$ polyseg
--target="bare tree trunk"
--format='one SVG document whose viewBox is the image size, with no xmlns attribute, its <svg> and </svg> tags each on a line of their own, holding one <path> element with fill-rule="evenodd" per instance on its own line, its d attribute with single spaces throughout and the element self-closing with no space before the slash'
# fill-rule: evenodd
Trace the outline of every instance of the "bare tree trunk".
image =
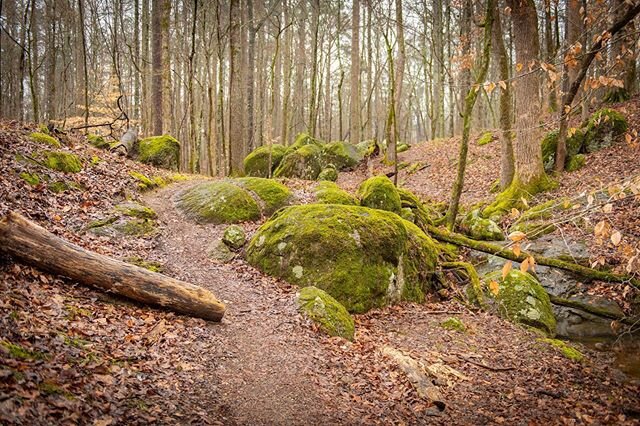
<svg viewBox="0 0 640 426">
<path fill-rule="evenodd" d="M 241 61 L 241 13 L 239 0 L 230 0 L 230 22 L 229 43 L 230 55 L 229 90 L 229 142 L 230 146 L 229 165 L 230 175 L 241 175 L 243 172 L 243 157 L 245 140 L 243 122 L 243 105 L 244 101 L 243 97 Z"/>
<path fill-rule="evenodd" d="M 359 143 L 361 138 L 360 133 L 361 129 L 360 108 L 360 54 L 359 50 L 360 44 L 359 38 L 360 28 L 360 0 L 354 0 L 352 6 L 352 17 L 351 53 L 350 88 L 351 97 L 350 102 L 350 133 L 349 140 L 353 143 Z"/>
<path fill-rule="evenodd" d="M 317 91 L 318 69 L 318 38 L 319 26 L 320 4 L 319 0 L 314 0 L 312 3 L 312 30 L 313 34 L 312 57 L 312 62 L 310 92 L 308 127 L 308 131 L 311 136 L 315 137 L 317 120 Z"/>
<path fill-rule="evenodd" d="M 162 134 L 163 130 L 163 107 L 164 103 L 163 70 L 163 33 L 162 29 L 163 13 L 166 0 L 152 0 L 152 23 L 151 27 L 152 37 L 152 87 L 151 91 L 152 127 L 153 134 L 158 135 Z"/>
</svg>

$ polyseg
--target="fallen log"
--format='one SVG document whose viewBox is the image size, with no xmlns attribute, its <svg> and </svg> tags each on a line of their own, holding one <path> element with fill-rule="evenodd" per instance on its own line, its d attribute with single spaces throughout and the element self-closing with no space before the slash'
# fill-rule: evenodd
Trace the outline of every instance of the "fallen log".
<svg viewBox="0 0 640 426">
<path fill-rule="evenodd" d="M 91 252 L 54 235 L 38 225 L 15 212 L 10 212 L 0 220 L 0 250 L 27 264 L 51 273 L 66 276 L 83 284 L 95 287 L 144 303 L 160 306 L 180 313 L 213 321 L 221 321 L 226 308 L 209 290 L 133 265 L 106 256 Z"/>
<path fill-rule="evenodd" d="M 624 275 L 598 270 L 580 265 L 575 263 L 553 258 L 549 258 L 522 251 L 518 256 L 509 248 L 483 241 L 474 240 L 464 235 L 456 233 L 430 225 L 424 225 L 424 230 L 437 240 L 469 248 L 517 262 L 521 262 L 530 257 L 535 259 L 536 264 L 562 269 L 572 272 L 589 279 L 609 282 L 626 283 L 634 286 L 640 289 L 640 280 L 629 275 Z"/>
</svg>

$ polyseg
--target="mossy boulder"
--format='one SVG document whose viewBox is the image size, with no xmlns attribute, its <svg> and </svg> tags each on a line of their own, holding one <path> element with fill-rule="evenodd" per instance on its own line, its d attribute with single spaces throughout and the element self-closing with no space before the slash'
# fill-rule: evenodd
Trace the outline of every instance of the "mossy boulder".
<svg viewBox="0 0 640 426">
<path fill-rule="evenodd" d="M 558 138 L 559 131 L 555 130 L 546 134 L 541 143 L 542 151 L 543 163 L 546 171 L 550 171 L 554 169 L 555 161 L 555 156 L 557 148 Z M 566 143 L 567 153 L 565 167 L 572 157 L 578 154 L 583 148 L 585 140 L 585 134 L 582 129 L 578 129 L 569 137 L 567 137 Z"/>
<path fill-rule="evenodd" d="M 246 235 L 243 228 L 235 224 L 231 225 L 225 229 L 222 240 L 228 247 L 234 250 L 238 250 L 242 248 L 246 241 Z"/>
<path fill-rule="evenodd" d="M 307 317 L 318 324 L 320 328 L 330 336 L 338 336 L 349 340 L 353 340 L 355 328 L 353 319 L 344 306 L 326 292 L 314 286 L 310 286 L 301 289 L 297 300 L 300 312 Z"/>
<path fill-rule="evenodd" d="M 338 176 L 338 172 L 335 167 L 331 164 L 328 165 L 328 166 L 323 169 L 320 173 L 317 178 L 318 181 L 329 181 L 333 182 L 337 181 Z"/>
<path fill-rule="evenodd" d="M 108 217 L 90 222 L 85 229 L 95 235 L 112 237 L 127 236 L 133 236 L 140 237 L 151 236 L 157 232 L 157 224 L 155 220 L 151 219 L 123 215 L 119 215 L 116 211 Z"/>
<path fill-rule="evenodd" d="M 368 179 L 361 183 L 357 191 L 357 195 L 362 206 L 399 213 L 401 208 L 401 199 L 395 186 L 391 180 L 385 176 L 376 176 Z"/>
<path fill-rule="evenodd" d="M 486 145 L 492 142 L 494 139 L 493 133 L 491 131 L 487 131 L 483 133 L 482 133 L 480 137 L 477 140 L 477 145 L 482 146 Z"/>
<path fill-rule="evenodd" d="M 456 331 L 460 332 L 464 332 L 466 331 L 466 327 L 462 320 L 459 319 L 455 317 L 449 317 L 439 325 L 446 330 Z"/>
<path fill-rule="evenodd" d="M 556 331 L 556 322 L 548 295 L 536 278 L 529 274 L 512 268 L 503 280 L 501 271 L 496 271 L 488 274 L 483 278 L 490 288 L 489 282 L 498 282 L 497 291 L 491 290 L 487 292 L 487 299 L 500 315 L 515 322 L 536 328 L 541 330 L 550 336 L 554 336 Z"/>
<path fill-rule="evenodd" d="M 132 171 L 128 174 L 136 181 L 138 189 L 141 191 L 149 190 L 165 186 L 168 183 L 161 176 L 149 177 L 141 173 Z"/>
<path fill-rule="evenodd" d="M 204 182 L 180 194 L 176 205 L 189 217 L 197 221 L 217 224 L 226 223 L 234 223 L 258 220 L 261 215 L 260 207 L 257 202 L 248 191 L 230 181 Z"/>
<path fill-rule="evenodd" d="M 431 288 L 431 280 L 438 254 L 437 244 L 413 224 L 390 212 L 355 206 L 310 204 L 285 208 L 279 211 L 256 232 L 247 249 L 247 261 L 269 275 L 279 277 L 299 286 L 316 286 L 326 291 L 341 303 L 351 312 L 365 312 L 374 307 L 379 307 L 402 300 L 421 301 Z"/>
<path fill-rule="evenodd" d="M 247 176 L 267 178 L 279 165 L 287 150 L 287 148 L 279 144 L 274 144 L 270 146 L 260 146 L 250 153 L 244 160 L 244 171 Z M 269 168 L 269 157 L 271 154 L 271 168 Z"/>
<path fill-rule="evenodd" d="M 97 148 L 102 149 L 109 149 L 110 145 L 110 143 L 105 140 L 103 136 L 94 134 L 88 134 L 87 136 L 87 140 L 88 140 L 90 144 Z"/>
<path fill-rule="evenodd" d="M 156 219 L 157 215 L 155 211 L 151 208 L 135 202 L 125 202 L 115 206 L 114 211 L 125 216 L 143 219 Z"/>
<path fill-rule="evenodd" d="M 29 135 L 29 137 L 32 141 L 41 144 L 45 144 L 51 146 L 55 148 L 60 148 L 61 146 L 60 142 L 55 138 L 47 134 L 39 132 L 34 132 Z"/>
<path fill-rule="evenodd" d="M 608 146 L 613 143 L 614 138 L 624 133 L 628 129 L 628 125 L 624 116 L 615 110 L 607 108 L 603 108 L 595 112 L 588 120 L 585 126 L 584 149 L 585 153 L 591 153 Z"/>
<path fill-rule="evenodd" d="M 160 136 L 154 136 L 146 138 L 140 141 L 138 147 L 138 160 L 144 163 L 150 164 L 172 170 L 177 170 L 180 162 L 180 144 L 176 139 L 169 135 L 164 135 Z"/>
<path fill-rule="evenodd" d="M 296 137 L 293 144 L 287 147 L 286 155 L 308 145 L 314 145 L 320 147 L 322 144 L 322 142 L 312 137 L 306 133 L 299 133 Z"/>
<path fill-rule="evenodd" d="M 74 154 L 58 151 L 44 151 L 42 154 L 44 158 L 43 160 L 43 164 L 50 169 L 67 173 L 79 173 L 82 169 L 82 164 L 78 156 Z"/>
<path fill-rule="evenodd" d="M 322 155 L 324 164 L 333 164 L 337 170 L 341 170 L 341 171 L 350 169 L 354 167 L 362 161 L 363 157 L 356 145 L 342 141 L 334 141 L 326 144 L 322 146 Z"/>
<path fill-rule="evenodd" d="M 326 204 L 358 205 L 358 200 L 353 196 L 339 187 L 338 185 L 333 182 L 327 181 L 321 181 L 315 188 L 315 195 L 318 203 Z"/>
<path fill-rule="evenodd" d="M 364 141 L 356 144 L 356 148 L 362 158 L 364 158 L 376 155 L 379 151 L 379 148 L 375 140 Z"/>
<path fill-rule="evenodd" d="M 406 151 L 410 149 L 410 145 L 405 143 L 399 143 L 396 148 L 397 153 L 401 153 Z"/>
<path fill-rule="evenodd" d="M 236 253 L 230 249 L 228 245 L 224 243 L 221 239 L 217 239 L 208 247 L 207 252 L 208 256 L 214 263 L 218 264 L 222 264 L 227 263 L 234 259 L 236 255 Z"/>
<path fill-rule="evenodd" d="M 570 157 L 565 166 L 566 171 L 571 172 L 576 171 L 580 169 L 585 165 L 586 161 L 586 156 L 583 154 L 577 154 L 577 155 Z"/>
<path fill-rule="evenodd" d="M 461 224 L 462 228 L 468 235 L 477 240 L 500 241 L 504 240 L 504 235 L 502 229 L 492 220 L 481 217 L 478 209 L 476 209 L 466 215 Z"/>
<path fill-rule="evenodd" d="M 264 215 L 269 215 L 287 204 L 292 200 L 293 196 L 291 192 L 287 186 L 275 180 L 263 178 L 252 177 L 236 178 L 230 182 L 237 184 L 251 193 L 259 204 Z"/>
<path fill-rule="evenodd" d="M 296 150 L 291 152 L 284 157 L 274 173 L 274 177 L 279 177 L 296 178 L 308 180 L 315 180 L 318 176 L 322 169 L 322 149 L 317 145 L 312 143 L 303 146 Z"/>
<path fill-rule="evenodd" d="M 398 188 L 397 191 L 401 201 L 402 211 L 409 208 L 415 220 L 409 220 L 420 226 L 421 228 L 425 225 L 433 225 L 433 218 L 439 216 L 436 210 L 431 205 L 423 203 L 418 197 L 406 188 Z"/>
</svg>

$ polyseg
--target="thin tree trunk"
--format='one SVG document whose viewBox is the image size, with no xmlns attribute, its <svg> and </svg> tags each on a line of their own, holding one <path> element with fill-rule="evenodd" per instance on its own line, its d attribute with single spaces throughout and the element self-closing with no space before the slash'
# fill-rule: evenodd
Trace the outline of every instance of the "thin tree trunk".
<svg viewBox="0 0 640 426">
<path fill-rule="evenodd" d="M 350 82 L 350 91 L 351 95 L 350 104 L 350 134 L 349 139 L 352 143 L 356 143 L 360 142 L 361 121 L 360 116 L 360 54 L 359 50 L 360 44 L 359 38 L 360 28 L 360 0 L 353 0 L 352 9 L 352 18 L 351 27 L 352 31 L 351 38 L 351 59 Z"/>
</svg>

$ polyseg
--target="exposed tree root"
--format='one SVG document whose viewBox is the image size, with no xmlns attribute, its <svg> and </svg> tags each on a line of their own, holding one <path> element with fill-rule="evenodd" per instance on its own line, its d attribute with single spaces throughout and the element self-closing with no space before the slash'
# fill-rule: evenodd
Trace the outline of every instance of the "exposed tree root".
<svg viewBox="0 0 640 426">
<path fill-rule="evenodd" d="M 443 262 L 440 264 L 443 268 L 450 269 L 463 269 L 466 273 L 469 278 L 471 285 L 473 289 L 473 297 L 470 302 L 479 306 L 480 308 L 485 309 L 486 305 L 479 276 L 474 266 L 468 262 L 458 261 L 453 262 Z"/>
</svg>

